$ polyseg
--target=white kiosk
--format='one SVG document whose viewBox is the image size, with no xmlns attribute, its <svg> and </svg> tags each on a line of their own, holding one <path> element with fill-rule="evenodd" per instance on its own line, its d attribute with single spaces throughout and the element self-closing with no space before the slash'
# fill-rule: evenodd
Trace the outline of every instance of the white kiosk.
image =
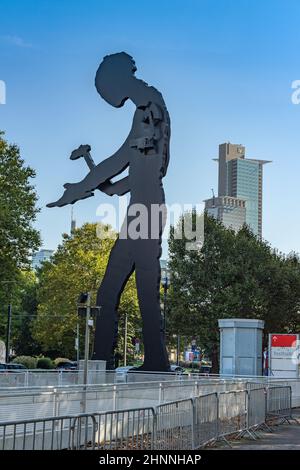
<svg viewBox="0 0 300 470">
<path fill-rule="evenodd" d="M 264 326 L 264 321 L 253 319 L 220 319 L 218 322 L 220 330 L 220 374 L 237 375 L 262 375 L 262 334 Z"/>
</svg>

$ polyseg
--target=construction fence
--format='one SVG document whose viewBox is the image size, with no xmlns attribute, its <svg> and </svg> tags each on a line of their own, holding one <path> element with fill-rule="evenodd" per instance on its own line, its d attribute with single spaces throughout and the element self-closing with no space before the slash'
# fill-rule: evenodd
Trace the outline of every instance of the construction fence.
<svg viewBox="0 0 300 470">
<path fill-rule="evenodd" d="M 213 441 L 222 440 L 227 441 L 229 435 L 246 433 L 255 440 L 257 436 L 256 430 L 265 425 L 269 416 L 292 418 L 291 399 L 291 386 L 271 387 L 258 385 L 248 389 L 216 392 L 160 404 L 154 407 L 144 407 L 109 411 L 56 416 L 52 417 L 0 422 L 0 450 L 52 450 L 71 449 L 75 450 L 86 449 L 137 450 L 180 450 L 199 449 Z"/>
</svg>

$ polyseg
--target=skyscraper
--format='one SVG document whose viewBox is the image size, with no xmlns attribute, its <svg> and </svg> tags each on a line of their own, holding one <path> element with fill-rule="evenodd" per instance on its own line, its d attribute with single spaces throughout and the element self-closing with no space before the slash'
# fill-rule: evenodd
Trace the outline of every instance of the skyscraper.
<svg viewBox="0 0 300 470">
<path fill-rule="evenodd" d="M 49 261 L 54 252 L 54 250 L 42 249 L 41 250 L 37 252 L 32 255 L 32 265 L 33 269 L 37 269 L 41 267 L 43 262 L 45 261 Z"/>
<path fill-rule="evenodd" d="M 270 162 L 265 160 L 251 159 L 245 158 L 245 147 L 238 144 L 224 143 L 219 145 L 219 158 L 215 160 L 219 162 L 219 170 L 218 193 L 217 203 L 218 213 L 217 218 L 223 222 L 225 226 L 230 226 L 237 231 L 245 222 L 254 233 L 260 237 L 262 236 L 262 197 L 263 165 Z M 228 218 L 228 211 L 224 210 L 225 206 L 228 205 L 227 196 L 230 196 L 232 208 L 232 216 Z M 206 200 L 206 207 L 209 214 L 214 215 L 211 207 L 212 203 L 212 199 Z M 240 210 L 244 205 L 245 211 Z"/>
<path fill-rule="evenodd" d="M 228 228 L 238 231 L 246 222 L 246 212 L 245 201 L 240 199 L 228 196 L 222 196 L 220 197 L 214 197 L 205 201 L 205 208 L 208 214 L 219 220 Z"/>
</svg>

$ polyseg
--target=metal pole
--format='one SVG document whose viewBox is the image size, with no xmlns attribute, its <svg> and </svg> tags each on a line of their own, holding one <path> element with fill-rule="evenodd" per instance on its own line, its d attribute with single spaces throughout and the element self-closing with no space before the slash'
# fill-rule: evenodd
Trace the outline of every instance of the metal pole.
<svg viewBox="0 0 300 470">
<path fill-rule="evenodd" d="M 86 385 L 88 381 L 88 369 L 89 349 L 89 324 L 91 305 L 91 298 L 90 293 L 87 293 L 86 312 L 85 336 L 85 341 L 84 362 L 84 385 Z"/>
<path fill-rule="evenodd" d="M 180 336 L 181 335 L 177 334 L 177 360 L 176 362 L 178 366 L 179 364 L 180 348 Z"/>
<path fill-rule="evenodd" d="M 166 317 L 167 301 L 167 280 L 164 286 L 164 335 L 166 339 Z"/>
<path fill-rule="evenodd" d="M 6 342 L 6 363 L 8 363 L 10 358 L 10 353 L 9 355 L 10 347 L 11 325 L 12 307 L 11 302 L 8 306 L 7 319 Z"/>
<path fill-rule="evenodd" d="M 77 322 L 76 336 L 77 340 L 77 357 L 76 355 L 77 363 L 77 367 L 79 367 L 80 352 L 79 345 L 80 347 L 79 332 L 79 322 Z"/>
<path fill-rule="evenodd" d="M 124 336 L 124 365 L 126 368 L 127 364 L 127 342 L 128 328 L 128 324 L 127 311 L 125 314 L 125 319 Z"/>
</svg>

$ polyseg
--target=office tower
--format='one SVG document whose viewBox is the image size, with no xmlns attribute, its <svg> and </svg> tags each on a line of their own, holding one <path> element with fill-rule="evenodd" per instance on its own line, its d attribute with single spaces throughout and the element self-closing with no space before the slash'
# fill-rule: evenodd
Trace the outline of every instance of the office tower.
<svg viewBox="0 0 300 470">
<path fill-rule="evenodd" d="M 240 209 L 235 214 L 235 222 L 240 218 L 241 226 L 245 223 L 248 225 L 255 235 L 262 236 L 262 199 L 263 165 L 270 162 L 265 160 L 251 159 L 245 158 L 245 147 L 241 145 L 228 143 L 219 144 L 219 158 L 217 160 L 219 164 L 218 197 L 220 208 L 218 217 L 226 226 L 230 226 L 224 204 L 224 197 L 229 196 L 233 198 L 232 205 Z M 245 204 L 245 219 L 242 224 L 242 213 L 240 210 L 243 200 Z M 209 213 L 213 215 L 211 211 L 211 199 L 206 205 Z M 238 225 L 237 221 L 233 229 L 238 230 Z"/>
<path fill-rule="evenodd" d="M 33 269 L 37 269 L 41 267 L 42 263 L 45 261 L 49 261 L 54 252 L 54 250 L 51 250 L 43 249 L 33 254 L 32 259 L 32 265 Z"/>
<path fill-rule="evenodd" d="M 214 197 L 205 201 L 205 208 L 208 214 L 212 216 L 222 222 L 226 226 L 224 227 L 230 228 L 237 232 L 239 231 L 246 222 L 246 212 L 245 201 L 237 198 L 226 196 L 222 196 L 220 197 Z"/>
</svg>

